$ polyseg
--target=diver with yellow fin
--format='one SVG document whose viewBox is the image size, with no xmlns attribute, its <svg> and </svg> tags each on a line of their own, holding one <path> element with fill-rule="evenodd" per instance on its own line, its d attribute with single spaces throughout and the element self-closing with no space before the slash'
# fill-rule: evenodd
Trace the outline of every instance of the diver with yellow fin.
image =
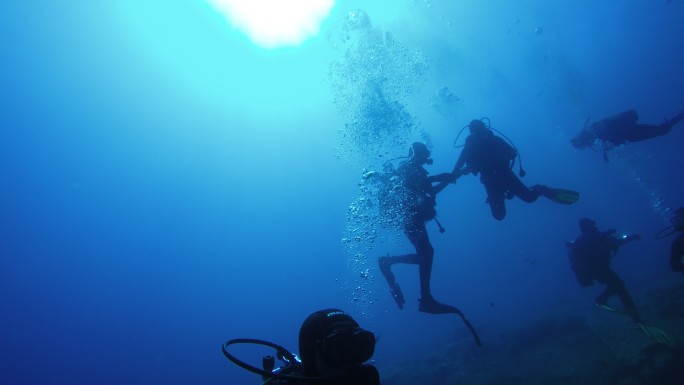
<svg viewBox="0 0 684 385">
<path fill-rule="evenodd" d="M 553 188 L 539 184 L 528 188 L 513 172 L 513 167 L 517 158 L 519 162 L 519 176 L 524 178 L 525 174 L 519 152 L 513 143 L 504 135 L 492 128 L 488 118 L 473 120 L 458 133 L 454 146 L 465 128 L 469 128 L 470 132 L 452 172 L 455 178 L 468 174 L 480 175 L 480 181 L 484 185 L 487 195 L 487 203 L 490 207 L 492 215 L 496 220 L 503 220 L 506 215 L 505 200 L 516 196 L 525 202 L 532 203 L 542 196 L 556 203 L 567 205 L 575 203 L 579 198 L 579 193 L 573 190 Z M 499 133 L 502 137 L 496 136 L 493 131 Z"/>
<path fill-rule="evenodd" d="M 595 281 L 606 285 L 604 290 L 596 299 L 596 305 L 606 310 L 622 315 L 629 316 L 641 330 L 658 343 L 668 343 L 672 341 L 661 329 L 643 324 L 638 310 L 623 281 L 610 266 L 611 261 L 618 251 L 620 247 L 628 243 L 641 239 L 639 234 L 615 236 L 616 231 L 612 229 L 601 231 L 597 228 L 595 221 L 588 218 L 580 218 L 579 223 L 581 233 L 574 241 L 567 244 L 571 266 L 581 287 L 591 286 Z M 623 306 L 621 310 L 608 305 L 608 299 L 617 295 Z"/>
</svg>

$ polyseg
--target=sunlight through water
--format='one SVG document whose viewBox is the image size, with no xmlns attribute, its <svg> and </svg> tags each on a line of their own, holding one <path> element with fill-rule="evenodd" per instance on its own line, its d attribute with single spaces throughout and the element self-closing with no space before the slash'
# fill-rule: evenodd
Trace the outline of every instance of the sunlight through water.
<svg viewBox="0 0 684 385">
<path fill-rule="evenodd" d="M 296 46 L 301 44 L 306 40 L 318 34 L 322 23 L 328 16 L 334 4 L 334 0 L 295 0 L 291 1 L 273 0 L 206 0 L 218 11 L 223 14 L 232 26 L 248 36 L 255 44 L 269 49 L 286 46 Z"/>
</svg>

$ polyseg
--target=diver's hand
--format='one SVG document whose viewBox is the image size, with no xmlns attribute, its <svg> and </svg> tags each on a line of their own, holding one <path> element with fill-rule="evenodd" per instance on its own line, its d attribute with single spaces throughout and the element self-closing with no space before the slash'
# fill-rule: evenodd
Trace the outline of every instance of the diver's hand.
<svg viewBox="0 0 684 385">
<path fill-rule="evenodd" d="M 465 167 L 458 170 L 454 170 L 452 173 L 453 176 L 457 179 L 462 176 L 466 175 L 472 172 L 472 169 L 469 167 Z"/>
</svg>

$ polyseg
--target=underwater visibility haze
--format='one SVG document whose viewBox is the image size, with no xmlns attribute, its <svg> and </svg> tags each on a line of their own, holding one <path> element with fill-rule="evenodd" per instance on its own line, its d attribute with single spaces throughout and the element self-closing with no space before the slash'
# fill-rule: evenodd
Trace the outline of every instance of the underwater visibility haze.
<svg viewBox="0 0 684 385">
<path fill-rule="evenodd" d="M 580 288 L 570 267 L 566 244 L 579 235 L 578 219 L 590 216 L 600 228 L 641 235 L 641 240 L 623 248 L 611 264 L 647 317 L 671 336 L 673 352 L 681 352 L 684 298 L 673 294 L 658 296 L 661 312 L 647 306 L 662 289 L 683 293 L 681 275 L 669 270 L 670 240 L 653 238 L 683 202 L 684 123 L 674 126 L 668 135 L 618 146 L 607 152 L 575 149 L 569 141 L 590 123 L 634 108 L 641 122 L 659 124 L 684 110 L 684 1 L 402 0 L 304 0 L 285 7 L 281 1 L 30 1 L 6 0 L 0 6 L 0 259 L 1 384 L 249 384 L 261 379 L 225 360 L 219 347 L 230 338 L 259 338 L 297 351 L 299 326 L 310 313 L 325 308 L 342 308 L 377 337 L 374 359 L 382 384 L 505 384 L 561 383 L 618 383 L 626 378 L 647 381 L 633 373 L 644 353 L 658 351 L 627 319 L 593 306 L 601 286 Z M 405 161 L 413 142 L 426 142 L 434 162 L 426 167 L 430 174 L 451 172 L 464 144 L 469 122 L 482 118 L 516 145 L 526 172 L 523 183 L 566 187 L 581 193 L 578 203 L 561 206 L 543 198 L 534 203 L 507 199 L 505 220 L 493 219 L 479 178 L 464 175 L 438 195 L 436 209 L 443 234 L 433 220 L 426 225 L 434 251 L 432 294 L 463 311 L 479 332 L 484 347 L 478 348 L 458 317 L 420 313 L 418 267 L 400 264 L 392 269 L 407 301 L 400 311 L 378 267 L 378 257 L 414 252 L 398 224 L 382 216 L 371 179 L 389 163 Z M 591 355 L 569 342 L 548 347 L 543 341 L 561 341 L 558 333 L 606 332 Z M 268 349 L 239 347 L 235 353 L 257 366 Z"/>
</svg>

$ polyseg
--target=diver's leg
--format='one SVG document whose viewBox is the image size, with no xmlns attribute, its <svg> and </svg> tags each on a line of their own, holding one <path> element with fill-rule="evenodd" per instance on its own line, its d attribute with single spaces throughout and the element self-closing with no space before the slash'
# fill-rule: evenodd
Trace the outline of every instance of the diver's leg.
<svg viewBox="0 0 684 385">
<path fill-rule="evenodd" d="M 491 213 L 493 217 L 497 220 L 502 220 L 506 217 L 505 196 L 505 190 L 498 183 L 494 183 L 490 181 L 484 181 L 483 179 L 482 183 L 484 184 L 487 195 L 487 203 L 490 207 Z"/>
<path fill-rule="evenodd" d="M 673 125 L 668 125 L 667 122 L 661 125 L 635 124 L 629 127 L 625 127 L 623 130 L 623 135 L 625 140 L 629 142 L 635 142 L 647 140 L 656 137 L 668 134 L 670 131 Z"/>
<path fill-rule="evenodd" d="M 508 190 L 525 202 L 530 203 L 536 201 L 542 194 L 542 190 L 545 186 L 537 185 L 532 188 L 528 188 L 510 169 L 506 174 Z"/>
<path fill-rule="evenodd" d="M 395 276 L 391 270 L 391 266 L 398 263 L 415 264 L 419 264 L 420 259 L 418 255 L 414 254 L 406 254 L 408 255 L 394 256 L 381 256 L 378 260 L 379 268 L 381 272 L 387 281 L 390 287 L 397 286 L 395 280 Z"/>
<path fill-rule="evenodd" d="M 621 133 L 626 141 L 633 142 L 641 141 L 668 134 L 674 126 L 684 120 L 684 111 L 679 113 L 679 114 L 659 125 L 647 124 L 636 124 L 636 123 L 622 127 Z"/>
<path fill-rule="evenodd" d="M 625 285 L 623 281 L 613 272 L 614 277 L 615 281 L 615 289 L 616 293 L 620 299 L 624 309 L 630 316 L 635 322 L 640 322 L 640 318 L 638 310 L 631 296 L 627 290 Z"/>
<path fill-rule="evenodd" d="M 420 264 L 421 259 L 418 254 L 406 254 L 408 255 L 394 256 L 383 256 L 378 259 L 379 268 L 386 280 L 389 286 L 392 295 L 399 308 L 402 309 L 405 302 L 405 299 L 400 287 L 396 281 L 395 277 L 391 270 L 391 265 L 399 263 L 416 264 Z M 405 229 L 406 236 L 413 242 L 411 238 L 411 234 L 413 231 L 413 227 L 409 227 Z"/>
<path fill-rule="evenodd" d="M 397 256 L 384 256 L 379 258 L 379 265 L 380 269 L 388 280 L 388 282 L 394 283 L 394 277 L 390 269 L 391 265 L 399 263 L 414 264 L 420 264 L 419 250 L 416 246 L 416 253 Z M 404 233 L 415 247 L 415 243 L 413 239 L 413 233 L 422 229 L 425 230 L 425 226 L 423 222 L 416 223 L 412 222 L 404 227 Z"/>
<path fill-rule="evenodd" d="M 396 282 L 395 277 L 391 270 L 391 265 L 395 263 L 412 263 L 410 261 L 418 258 L 413 254 L 409 255 L 401 256 L 390 256 L 380 257 L 378 260 L 380 270 L 387 282 L 392 296 L 400 309 L 402 309 L 405 302 L 403 294 L 400 287 Z"/>
<path fill-rule="evenodd" d="M 406 232 L 409 239 L 415 248 L 420 261 L 419 266 L 420 292 L 421 294 L 418 311 L 436 314 L 442 314 L 455 312 L 459 311 L 451 306 L 442 304 L 436 301 L 432 295 L 431 290 L 431 275 L 434 256 L 434 249 L 430 242 L 425 222 L 414 223 L 411 231 Z"/>
<path fill-rule="evenodd" d="M 383 256 L 379 257 L 379 261 L 380 269 L 390 271 L 390 266 L 396 264 L 400 263 L 413 264 L 419 264 L 420 259 L 417 254 L 405 254 L 407 255 L 393 256 Z"/>
<path fill-rule="evenodd" d="M 596 304 L 600 306 L 606 306 L 609 298 L 616 294 L 614 282 L 611 281 L 610 273 L 611 273 L 610 269 L 601 269 L 593 272 L 594 279 L 600 283 L 606 285 L 604 289 L 596 298 Z"/>
<path fill-rule="evenodd" d="M 615 294 L 612 289 L 613 289 L 610 285 L 606 285 L 606 286 L 602 292 L 596 298 L 596 304 L 601 306 L 606 305 L 607 305 L 608 299 L 614 295 Z"/>
<path fill-rule="evenodd" d="M 419 272 L 421 299 L 427 301 L 433 300 L 430 287 L 432 266 L 433 265 L 434 249 L 430 242 L 428 234 L 424 223 L 420 223 L 415 225 L 412 231 L 406 233 L 409 239 L 416 249 L 419 261 Z"/>
<path fill-rule="evenodd" d="M 668 133 L 672 128 L 683 120 L 684 120 L 684 110 L 677 115 L 667 120 L 662 124 L 659 126 L 664 130 L 666 129 Z"/>
<path fill-rule="evenodd" d="M 463 317 L 463 314 L 456 308 L 450 305 L 441 303 L 435 300 L 431 293 L 431 274 L 434 256 L 434 249 L 431 244 L 424 222 L 420 226 L 416 225 L 413 232 L 407 234 L 415 247 L 420 258 L 419 269 L 420 285 L 421 297 L 419 301 L 419 311 L 434 314 L 441 314 L 454 313 Z"/>
<path fill-rule="evenodd" d="M 407 235 L 414 246 L 420 259 L 419 268 L 421 295 L 419 303 L 419 311 L 431 314 L 447 314 L 452 313 L 461 317 L 466 326 L 473 336 L 477 345 L 482 346 L 481 341 L 475 329 L 460 310 L 453 306 L 437 302 L 432 296 L 430 287 L 431 275 L 434 253 L 434 249 L 431 245 L 427 231 L 425 227 L 425 222 L 420 222 L 420 224 L 416 223 L 411 232 L 407 232 Z"/>
<path fill-rule="evenodd" d="M 618 295 L 622 303 L 624 308 L 629 314 L 633 321 L 640 322 L 640 317 L 639 312 L 631 296 L 627 290 L 625 285 L 623 284 L 621 288 L 618 292 Z"/>
<path fill-rule="evenodd" d="M 610 296 L 617 295 L 622 303 L 624 309 L 635 322 L 639 322 L 639 317 L 638 310 L 633 300 L 628 292 L 622 279 L 613 271 L 609 270 L 604 274 L 603 281 L 606 285 L 606 289 L 603 293 L 604 297 L 599 296 L 603 301 L 596 300 L 601 305 L 605 305 L 607 300 Z"/>
</svg>

